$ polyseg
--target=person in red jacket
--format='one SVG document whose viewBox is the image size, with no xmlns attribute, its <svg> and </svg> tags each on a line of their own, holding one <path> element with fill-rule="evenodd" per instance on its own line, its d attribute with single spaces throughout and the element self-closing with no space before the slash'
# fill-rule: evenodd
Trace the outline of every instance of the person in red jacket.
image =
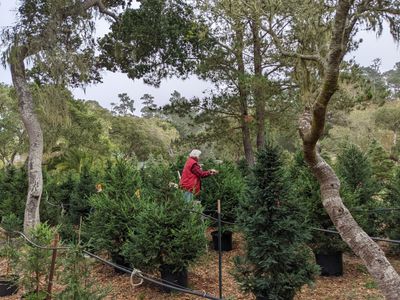
<svg viewBox="0 0 400 300">
<path fill-rule="evenodd" d="M 179 184 L 181 188 L 185 190 L 184 199 L 188 202 L 192 201 L 194 196 L 196 196 L 200 193 L 201 187 L 201 179 L 213 175 L 218 174 L 217 170 L 212 169 L 205 171 L 202 170 L 198 162 L 201 154 L 200 150 L 195 149 L 191 151 L 183 169 L 181 178 Z"/>
</svg>

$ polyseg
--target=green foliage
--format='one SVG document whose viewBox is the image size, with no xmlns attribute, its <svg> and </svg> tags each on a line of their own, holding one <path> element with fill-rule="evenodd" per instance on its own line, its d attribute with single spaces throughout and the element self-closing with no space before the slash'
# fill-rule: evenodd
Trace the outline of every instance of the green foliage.
<svg viewBox="0 0 400 300">
<path fill-rule="evenodd" d="M 130 232 L 129 237 L 123 248 L 123 254 L 131 264 L 140 269 L 152 271 L 156 270 L 162 265 L 166 264 L 171 265 L 178 271 L 187 267 L 203 254 L 207 243 L 204 233 L 206 226 L 197 213 L 190 213 L 189 210 L 195 210 L 200 213 L 200 207 L 187 203 L 183 199 L 182 191 L 176 190 L 161 202 L 146 198 L 141 198 L 137 205 L 135 221 L 130 227 Z"/>
<path fill-rule="evenodd" d="M 200 196 L 200 200 L 207 211 L 217 211 L 217 199 L 221 200 L 221 218 L 226 221 L 231 222 L 235 222 L 236 218 L 236 212 L 239 202 L 243 195 L 245 184 L 242 174 L 234 164 L 230 162 L 224 162 L 221 164 L 217 164 L 211 160 L 204 163 L 204 169 L 215 169 L 219 171 L 217 175 L 206 178 L 202 180 L 202 190 Z"/>
<path fill-rule="evenodd" d="M 75 244 L 71 246 L 62 261 L 63 269 L 61 276 L 61 282 L 66 288 L 56 295 L 55 299 L 64 300 L 97 300 L 104 299 L 107 294 L 107 290 L 98 287 L 95 282 L 90 278 L 92 269 L 89 264 L 88 260 L 84 256 L 81 245 Z"/>
<path fill-rule="evenodd" d="M 394 165 L 392 160 L 390 159 L 389 155 L 383 147 L 378 141 L 374 139 L 371 143 L 368 150 L 367 155 L 371 163 L 371 168 L 373 176 L 374 181 L 375 181 L 382 187 L 390 178 L 392 174 L 392 170 Z"/>
<path fill-rule="evenodd" d="M 289 169 L 289 179 L 292 184 L 293 194 L 297 199 L 297 201 L 303 205 L 308 213 L 308 219 L 312 227 L 324 229 L 336 230 L 333 224 L 323 206 L 321 197 L 319 184 L 316 178 L 312 174 L 305 162 L 302 151 L 298 151 L 295 155 L 292 163 Z M 321 253 L 326 254 L 344 250 L 346 246 L 339 236 L 314 230 L 312 233 L 312 237 L 310 244 L 315 253 Z"/>
<path fill-rule="evenodd" d="M 175 173 L 168 162 L 161 157 L 156 157 L 150 156 L 150 158 L 146 161 L 143 169 L 141 173 L 142 183 L 142 194 L 147 198 L 151 199 L 155 201 L 162 202 L 172 197 L 175 193 L 176 188 L 170 183 L 176 183 L 178 178 L 177 173 Z"/>
<path fill-rule="evenodd" d="M 26 150 L 27 144 L 25 131 L 24 131 L 22 122 L 19 115 L 17 103 L 13 97 L 12 90 L 11 88 L 0 83 L 0 145 L 2 145 L 0 151 L 0 159 L 4 165 L 14 164 L 16 155 L 21 153 Z"/>
<path fill-rule="evenodd" d="M 129 116 L 133 116 L 134 110 L 135 112 L 134 104 L 134 100 L 129 97 L 126 93 L 121 93 L 123 94 L 118 94 L 119 99 L 119 103 L 111 103 L 112 109 L 112 113 L 115 115 Z"/>
<path fill-rule="evenodd" d="M 177 75 L 186 76 L 188 71 L 192 69 L 194 62 L 191 58 L 201 49 L 205 34 L 205 29 L 199 24 L 194 22 L 195 17 L 191 6 L 186 2 L 179 0 L 170 1 L 160 0 L 144 0 L 138 9 L 127 9 L 123 12 L 120 22 L 116 23 L 111 27 L 112 31 L 99 41 L 102 52 L 100 56 L 101 64 L 110 70 L 114 71 L 118 69 L 133 79 L 143 78 L 146 83 L 158 85 L 161 79 L 170 75 Z"/>
<path fill-rule="evenodd" d="M 5 275 L 13 274 L 19 259 L 20 254 L 18 251 L 18 246 L 15 238 L 16 234 L 12 231 L 18 230 L 22 226 L 21 221 L 14 214 L 10 214 L 10 215 L 2 217 L 0 225 L 5 231 L 5 240 L 0 245 L 0 257 L 5 258 L 7 266 Z"/>
<path fill-rule="evenodd" d="M 51 261 L 51 251 L 39 248 L 27 243 L 21 249 L 22 256 L 21 254 L 17 268 L 20 275 L 20 281 L 26 292 L 29 293 L 34 292 L 37 296 L 41 290 L 45 290 L 45 285 L 47 282 L 47 276 L 49 272 Z M 32 242 L 38 245 L 49 247 L 56 233 L 57 228 L 51 228 L 47 223 L 40 223 L 29 232 L 29 237 Z"/>
<path fill-rule="evenodd" d="M 156 118 L 149 119 L 123 116 L 121 117 L 113 117 L 111 120 L 112 127 L 110 131 L 110 138 L 118 147 L 121 154 L 128 158 L 137 157 L 140 161 L 148 160 L 149 154 L 158 155 L 165 155 L 169 150 L 173 139 L 177 138 L 177 131 L 169 124 Z"/>
<path fill-rule="evenodd" d="M 269 144 L 258 155 L 258 159 L 248 183 L 245 197 L 241 200 L 238 212 L 238 222 L 246 243 L 246 255 L 236 259 L 236 277 L 243 290 L 268 299 L 280 299 L 284 300 L 293 299 L 296 292 L 306 283 L 310 283 L 316 274 L 317 268 L 312 262 L 312 255 L 310 249 L 305 246 L 305 242 L 311 238 L 310 229 L 306 221 L 307 216 L 304 205 L 300 203 L 295 193 L 291 190 L 290 181 L 286 178 L 279 152 L 276 147 Z"/>
<path fill-rule="evenodd" d="M 365 154 L 355 145 L 346 145 L 338 156 L 336 165 L 337 173 L 341 181 L 341 193 L 346 205 L 352 213 L 353 216 L 357 222 L 368 234 L 373 236 L 377 235 L 381 227 L 382 220 L 377 216 L 379 215 L 370 212 L 367 210 L 372 210 L 382 205 L 373 197 L 379 190 L 379 186 L 374 179 L 370 162 Z"/>
<path fill-rule="evenodd" d="M 397 167 L 392 177 L 388 183 L 386 187 L 387 191 L 384 198 L 385 205 L 389 208 L 393 208 L 396 209 L 384 213 L 386 223 L 385 232 L 390 239 L 400 240 L 400 227 L 399 229 L 400 216 L 400 167 Z M 395 253 L 400 253 L 400 245 L 394 244 L 390 246 Z"/>
<path fill-rule="evenodd" d="M 84 219 L 88 216 L 90 211 L 90 207 L 89 200 L 90 196 L 96 193 L 96 189 L 97 177 L 92 170 L 90 170 L 88 166 L 84 164 L 82 171 L 79 175 L 79 180 L 76 185 L 72 191 L 68 211 L 70 220 L 74 225 L 78 225 L 80 222 L 80 218 Z"/>
<path fill-rule="evenodd" d="M 8 168 L 0 170 L 0 193 L 1 197 L 0 206 L 0 217 L 4 216 L 8 216 L 13 213 L 19 220 L 23 220 L 27 189 L 28 189 L 28 184 L 27 173 L 25 167 L 17 168 L 13 166 L 6 167 Z"/>
<path fill-rule="evenodd" d="M 141 184 L 138 170 L 134 161 L 126 161 L 118 158 L 114 164 L 109 162 L 104 181 L 103 191 L 91 196 L 89 200 L 92 210 L 84 227 L 84 236 L 96 250 L 107 250 L 113 256 L 118 255 L 123 244 L 127 238 L 129 229 L 134 225 L 136 207 L 138 200 L 140 194 L 136 192 L 140 190 Z"/>
</svg>

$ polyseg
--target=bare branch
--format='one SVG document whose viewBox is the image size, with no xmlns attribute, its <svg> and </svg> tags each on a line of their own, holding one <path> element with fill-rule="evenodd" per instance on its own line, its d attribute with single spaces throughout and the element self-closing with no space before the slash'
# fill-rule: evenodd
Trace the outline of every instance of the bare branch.
<svg viewBox="0 0 400 300">
<path fill-rule="evenodd" d="M 118 21 L 118 16 L 113 12 L 107 9 L 102 1 L 103 0 L 87 0 L 82 3 L 82 7 L 85 11 L 91 8 L 92 7 L 98 7 L 99 11 L 105 15 L 106 15 L 112 18 L 116 21 Z"/>
<path fill-rule="evenodd" d="M 320 63 L 321 65 L 325 65 L 324 64 L 322 57 L 318 54 L 303 54 L 295 52 L 291 52 L 284 50 L 282 44 L 280 40 L 274 31 L 271 26 L 268 28 L 264 28 L 270 35 L 275 45 L 281 54 L 288 57 L 298 58 L 300 59 L 314 61 Z"/>
</svg>

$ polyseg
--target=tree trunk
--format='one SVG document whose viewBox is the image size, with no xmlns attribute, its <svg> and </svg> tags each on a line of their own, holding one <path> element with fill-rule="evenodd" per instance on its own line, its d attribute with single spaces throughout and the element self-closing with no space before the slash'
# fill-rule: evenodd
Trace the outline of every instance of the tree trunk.
<svg viewBox="0 0 400 300">
<path fill-rule="evenodd" d="M 256 137 L 256 142 L 257 150 L 263 149 L 265 145 L 265 103 L 263 89 L 262 61 L 261 46 L 261 42 L 259 34 L 260 26 L 259 21 L 259 17 L 257 16 L 252 19 L 251 23 L 251 27 L 253 39 L 253 63 L 255 79 L 253 83 L 254 99 L 255 100 L 257 132 Z"/>
<path fill-rule="evenodd" d="M 244 49 L 243 37 L 244 33 L 242 24 L 237 24 L 236 33 L 236 56 L 238 67 L 238 73 L 237 75 L 238 79 L 239 95 L 240 105 L 241 119 L 242 137 L 245 156 L 248 165 L 253 167 L 254 163 L 254 156 L 253 149 L 251 141 L 251 135 L 249 125 L 249 123 L 251 120 L 248 114 L 248 102 L 247 98 L 248 94 L 245 81 L 246 74 L 244 62 L 243 57 L 243 47 Z"/>
<path fill-rule="evenodd" d="M 25 74 L 24 55 L 17 53 L 18 49 L 14 49 L 15 55 L 10 60 L 10 65 L 13 83 L 18 97 L 20 113 L 29 139 L 28 177 L 29 184 L 24 219 L 24 232 L 28 233 L 30 228 L 32 228 L 40 222 L 39 209 L 43 185 L 42 172 L 43 140 L 43 135 L 35 110 L 34 103 Z"/>
</svg>

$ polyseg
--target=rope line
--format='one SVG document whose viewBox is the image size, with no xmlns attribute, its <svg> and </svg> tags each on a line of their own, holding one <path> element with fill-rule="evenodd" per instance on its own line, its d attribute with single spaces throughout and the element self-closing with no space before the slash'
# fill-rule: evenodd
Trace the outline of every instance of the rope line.
<svg viewBox="0 0 400 300">
<path fill-rule="evenodd" d="M 376 237 L 370 237 L 372 240 L 381 241 L 387 242 L 395 244 L 400 244 L 400 240 L 393 240 L 384 238 Z M 329 233 L 336 234 L 341 234 L 337 231 L 331 230 L 326 229 L 316 228 L 313 227 L 312 229 L 318 231 Z"/>
</svg>

